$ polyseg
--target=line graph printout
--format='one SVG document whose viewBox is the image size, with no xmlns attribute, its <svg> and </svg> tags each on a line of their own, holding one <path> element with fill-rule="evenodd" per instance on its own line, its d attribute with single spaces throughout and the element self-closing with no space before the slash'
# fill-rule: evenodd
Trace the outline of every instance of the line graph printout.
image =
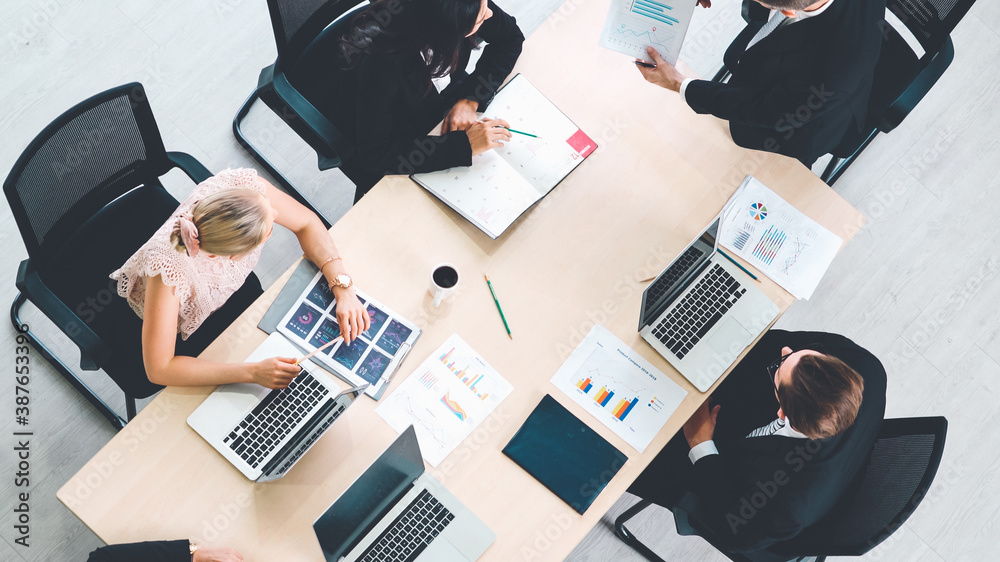
<svg viewBox="0 0 1000 562">
<path fill-rule="evenodd" d="M 720 244 L 733 251 L 798 298 L 809 299 L 844 241 L 805 215 L 753 177 L 748 175 L 723 210 L 719 233 Z"/>
<path fill-rule="evenodd" d="M 688 0 L 612 0 L 599 44 L 603 47 L 644 60 L 650 60 L 645 48 L 654 47 L 670 64 L 676 64 L 696 3 Z"/>
<path fill-rule="evenodd" d="M 375 411 L 399 434 L 410 425 L 414 426 L 424 459 L 435 467 L 486 419 L 514 388 L 457 335 L 452 335 L 417 368 Z"/>
<path fill-rule="evenodd" d="M 602 326 L 596 324 L 551 379 L 552 383 L 638 451 L 643 452 L 686 396 L 687 392 Z"/>
</svg>

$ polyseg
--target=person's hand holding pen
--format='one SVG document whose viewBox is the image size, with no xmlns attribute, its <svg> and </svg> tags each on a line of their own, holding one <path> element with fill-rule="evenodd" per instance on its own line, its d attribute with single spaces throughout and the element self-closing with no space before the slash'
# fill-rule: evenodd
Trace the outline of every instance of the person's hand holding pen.
<svg viewBox="0 0 1000 562">
<path fill-rule="evenodd" d="M 656 49 L 650 47 L 646 49 L 653 64 L 638 60 L 634 61 L 639 71 L 648 82 L 676 92 L 680 91 L 681 84 L 685 81 L 686 76 L 677 70 L 675 66 L 670 64 L 660 55 Z"/>
<path fill-rule="evenodd" d="M 472 151 L 473 156 L 479 155 L 484 153 L 491 149 L 502 147 L 503 143 L 511 139 L 511 132 L 508 131 L 509 125 L 507 121 L 500 119 L 482 119 L 471 126 L 467 131 L 468 136 Z"/>
</svg>

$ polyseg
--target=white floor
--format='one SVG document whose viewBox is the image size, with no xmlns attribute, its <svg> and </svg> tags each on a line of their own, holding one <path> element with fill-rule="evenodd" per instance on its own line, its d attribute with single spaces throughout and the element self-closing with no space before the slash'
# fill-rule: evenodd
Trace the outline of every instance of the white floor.
<svg viewBox="0 0 1000 562">
<path fill-rule="evenodd" d="M 878 139 L 835 188 L 870 219 L 867 225 L 839 257 L 812 301 L 798 303 L 779 321 L 782 328 L 819 329 L 844 333 L 882 357 L 890 376 L 888 411 L 889 416 L 946 415 L 950 422 L 949 444 L 933 490 L 907 524 L 866 558 L 874 560 L 989 560 L 988 550 L 1000 539 L 1000 483 L 996 475 L 1000 460 L 994 430 L 1000 423 L 1000 325 L 991 307 L 1000 300 L 1000 263 L 995 226 L 1000 204 L 992 169 L 1000 162 L 1000 145 L 992 132 L 1000 128 L 997 58 L 1000 54 L 1000 3 L 982 0 L 955 32 L 957 59 L 938 86 L 896 132 Z M 8 170 L 30 139 L 62 111 L 98 91 L 133 80 L 144 83 L 168 150 L 187 151 L 213 170 L 253 164 L 231 136 L 231 118 L 255 84 L 259 69 L 274 61 L 275 52 L 264 0 L 213 0 L 209 2 L 158 2 L 154 0 L 5 0 L 0 3 L 0 108 L 0 172 Z M 0 513 L 0 560 L 60 561 L 81 560 L 102 542 L 56 500 L 54 492 L 114 435 L 105 420 L 43 361 L 32 363 L 31 547 L 16 546 L 12 505 L 14 498 L 12 440 L 4 449 L 0 496 L 7 506 Z M 347 211 L 354 189 L 338 172 L 316 173 L 314 156 L 265 111 L 253 111 L 247 130 L 332 221 Z M 741 26 L 735 0 L 717 0 L 711 10 L 697 12 L 682 58 L 702 76 L 714 73 L 724 48 Z M 651 510 L 635 521 L 635 531 L 666 559 L 721 559 L 701 539 L 675 536 L 669 513 Z M 0 300 L 13 300 L 15 268 L 27 256 L 6 204 L 0 207 Z M 640 560 L 600 524 L 570 558 L 574 560 Z M 270 240 L 257 271 L 266 286 L 299 254 L 287 232 Z M 529 33 L 560 5 L 558 0 L 500 0 Z M 79 354 L 41 314 L 29 309 L 24 316 L 72 365 Z M 14 386 L 8 382 L 0 392 L 10 414 L 0 417 L 0 429 L 8 436 L 17 429 L 13 419 Z M 123 409 L 119 393 L 96 372 L 85 376 L 112 405 Z M 0 327 L 0 353 L 13 364 L 15 331 Z M 166 184 L 180 198 L 193 187 L 180 172 L 171 172 Z M 626 496 L 605 518 L 604 524 L 633 502 Z"/>
</svg>

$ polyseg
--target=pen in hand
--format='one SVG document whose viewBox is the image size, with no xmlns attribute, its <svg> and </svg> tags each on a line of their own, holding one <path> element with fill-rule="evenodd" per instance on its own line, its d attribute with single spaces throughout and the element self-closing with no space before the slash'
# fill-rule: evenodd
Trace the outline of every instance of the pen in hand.
<svg viewBox="0 0 1000 562">
<path fill-rule="evenodd" d="M 654 64 L 643 61 L 637 60 L 633 61 L 633 63 L 637 66 L 653 69 L 651 68 L 656 68 L 658 67 Z"/>
</svg>

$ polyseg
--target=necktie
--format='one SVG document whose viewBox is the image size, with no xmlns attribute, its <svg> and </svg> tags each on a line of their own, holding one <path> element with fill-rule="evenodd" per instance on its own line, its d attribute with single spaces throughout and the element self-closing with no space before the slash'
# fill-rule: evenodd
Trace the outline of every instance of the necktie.
<svg viewBox="0 0 1000 562">
<path fill-rule="evenodd" d="M 785 426 L 785 420 L 777 417 L 774 421 L 750 432 L 745 438 L 750 438 L 773 435 Z"/>
<path fill-rule="evenodd" d="M 775 13 L 750 41 L 747 47 L 749 49 L 759 42 L 784 25 L 786 25 L 792 21 L 780 11 L 775 11 Z"/>
</svg>

